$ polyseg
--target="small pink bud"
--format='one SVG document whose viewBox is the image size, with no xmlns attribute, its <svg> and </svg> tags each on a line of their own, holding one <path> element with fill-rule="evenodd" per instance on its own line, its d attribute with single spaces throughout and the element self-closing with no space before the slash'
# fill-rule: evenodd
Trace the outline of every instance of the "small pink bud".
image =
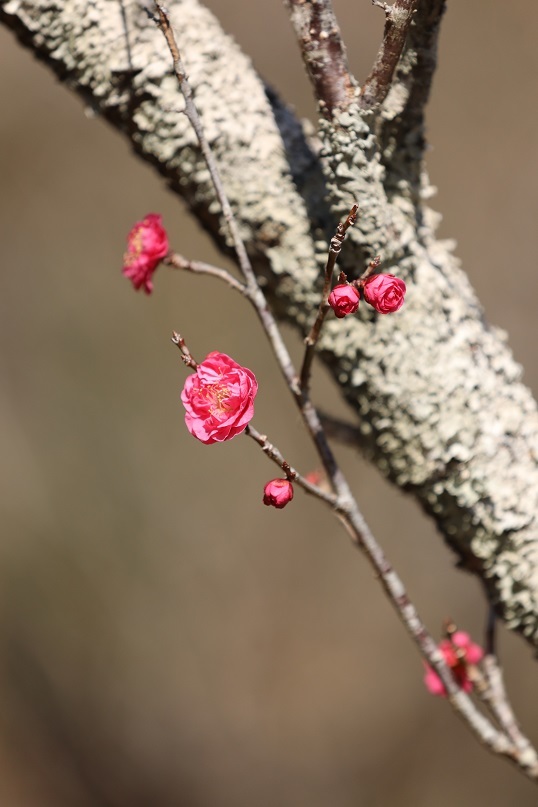
<svg viewBox="0 0 538 807">
<path fill-rule="evenodd" d="M 392 313 L 400 309 L 404 302 L 406 287 L 404 281 L 390 274 L 378 274 L 367 279 L 364 284 L 363 290 L 365 301 L 375 308 L 375 310 L 382 314 Z"/>
<path fill-rule="evenodd" d="M 265 485 L 264 490 L 263 503 L 268 506 L 272 506 L 278 509 L 282 509 L 293 499 L 294 491 L 291 482 L 287 479 L 276 478 L 270 481 Z"/>
<path fill-rule="evenodd" d="M 472 641 L 469 635 L 462 631 L 456 631 L 450 638 L 442 640 L 438 646 L 447 665 L 451 670 L 459 686 L 467 693 L 472 692 L 473 684 L 468 674 L 468 666 L 478 664 L 483 657 L 484 653 L 481 647 Z M 425 686 L 431 694 L 446 697 L 446 690 L 437 673 L 427 664 L 424 679 Z"/>
<path fill-rule="evenodd" d="M 353 286 L 346 283 L 335 286 L 329 296 L 328 301 L 337 318 L 342 318 L 357 311 L 360 300 L 359 294 Z"/>
<path fill-rule="evenodd" d="M 123 275 L 131 280 L 136 291 L 141 288 L 149 295 L 153 291 L 152 275 L 159 264 L 169 251 L 168 237 L 166 231 L 162 226 L 162 218 L 159 214 L 150 213 L 141 221 L 136 223 L 128 235 L 128 247 L 123 259 Z"/>
</svg>

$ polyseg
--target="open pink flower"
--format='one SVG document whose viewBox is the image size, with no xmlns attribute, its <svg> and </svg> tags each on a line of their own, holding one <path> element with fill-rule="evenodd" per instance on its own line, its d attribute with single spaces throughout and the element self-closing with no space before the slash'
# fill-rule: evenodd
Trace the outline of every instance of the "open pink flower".
<svg viewBox="0 0 538 807">
<path fill-rule="evenodd" d="M 146 216 L 142 221 L 136 223 L 128 235 L 128 247 L 123 259 L 123 275 L 131 280 L 135 289 L 144 288 L 145 293 L 150 294 L 153 288 L 152 275 L 162 259 L 166 256 L 169 250 L 168 238 L 166 231 L 162 226 L 162 216 L 152 213 Z"/>
<path fill-rule="evenodd" d="M 383 314 L 392 313 L 400 309 L 403 304 L 406 291 L 406 285 L 401 279 L 389 274 L 377 274 L 367 279 L 364 284 L 363 291 L 364 297 L 367 303 L 374 307 L 376 311 Z"/>
<path fill-rule="evenodd" d="M 337 318 L 342 318 L 357 311 L 360 300 L 359 294 L 352 285 L 346 283 L 335 286 L 329 296 L 328 301 Z"/>
<path fill-rule="evenodd" d="M 438 645 L 446 663 L 450 668 L 459 686 L 466 692 L 472 692 L 473 685 L 468 675 L 468 665 L 475 665 L 480 662 L 484 654 L 482 648 L 473 642 L 468 634 L 462 631 L 457 631 L 448 639 L 444 639 Z M 429 692 L 446 698 L 446 690 L 438 674 L 427 664 L 424 678 L 424 682 Z"/>
<path fill-rule="evenodd" d="M 198 366 L 196 371 L 186 379 L 181 398 L 186 411 L 185 422 L 190 433 L 206 445 L 228 440 L 243 432 L 254 414 L 254 401 L 258 388 L 256 377 L 249 369 L 241 366 L 225 354 L 215 351 L 209 354 Z"/>
<path fill-rule="evenodd" d="M 265 485 L 264 490 L 263 503 L 268 506 L 272 506 L 278 509 L 285 507 L 293 498 L 294 492 L 292 484 L 288 479 L 277 478 L 270 481 Z"/>
</svg>

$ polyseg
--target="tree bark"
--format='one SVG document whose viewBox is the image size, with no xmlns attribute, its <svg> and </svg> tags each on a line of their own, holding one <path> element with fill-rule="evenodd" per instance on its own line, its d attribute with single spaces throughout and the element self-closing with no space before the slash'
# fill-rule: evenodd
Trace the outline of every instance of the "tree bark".
<svg viewBox="0 0 538 807">
<path fill-rule="evenodd" d="M 359 317 L 327 323 L 320 354 L 358 417 L 358 444 L 387 477 L 413 495 L 433 518 L 465 568 L 480 577 L 500 617 L 538 649 L 538 410 L 500 331 L 487 325 L 472 288 L 446 243 L 435 240 L 436 215 L 424 204 L 431 191 L 422 164 L 422 114 L 430 86 L 413 80 L 412 65 L 425 63 L 432 71 L 425 42 L 432 26 L 421 29 L 421 15 L 443 2 L 422 0 L 390 90 L 379 108 L 364 109 L 354 80 L 347 83 L 343 101 L 319 118 L 320 150 L 313 151 L 298 120 L 258 78 L 251 64 L 198 0 L 176 0 L 170 12 L 201 115 L 247 248 L 277 313 L 305 333 L 317 306 L 327 236 L 356 200 L 361 214 L 343 249 L 340 266 L 356 278 L 375 255 L 381 255 L 383 269 L 399 275 L 409 285 L 405 308 L 397 315 L 382 318 L 362 308 Z M 188 120 L 177 112 L 183 105 L 162 36 L 139 2 L 103 0 L 0 0 L 0 19 L 72 89 L 126 135 L 138 153 L 153 164 L 182 197 L 223 250 L 229 250 L 214 192 Z"/>
</svg>

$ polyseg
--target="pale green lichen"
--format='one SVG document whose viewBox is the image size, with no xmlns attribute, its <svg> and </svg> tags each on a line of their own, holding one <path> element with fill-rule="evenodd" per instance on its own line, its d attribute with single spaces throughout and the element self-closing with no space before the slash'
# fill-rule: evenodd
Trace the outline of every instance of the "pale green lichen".
<svg viewBox="0 0 538 807">
<path fill-rule="evenodd" d="M 391 135 L 380 148 L 372 114 L 362 115 L 357 104 L 319 124 L 320 156 L 310 150 L 294 117 L 266 91 L 249 61 L 220 28 L 214 17 L 195 0 L 180 0 L 170 9 L 199 107 L 244 239 L 279 313 L 304 330 L 318 301 L 320 267 L 326 257 L 328 223 L 342 217 L 356 200 L 362 212 L 342 251 L 341 266 L 356 277 L 371 257 L 380 254 L 384 269 L 401 275 L 409 285 L 406 306 L 393 317 L 376 317 L 362 305 L 359 318 L 328 321 L 321 345 L 323 358 L 359 416 L 359 443 L 384 474 L 413 493 L 435 519 L 464 564 L 483 577 L 490 595 L 509 625 L 538 647 L 538 415 L 533 397 L 520 382 L 521 371 L 506 346 L 506 336 L 485 324 L 482 311 L 467 278 L 451 253 L 454 244 L 434 240 L 439 215 L 424 207 L 417 218 L 415 205 L 433 194 L 424 171 L 408 176 L 409 159 L 421 153 L 412 137 L 407 152 L 399 152 Z M 120 4 L 104 0 L 5 0 L 0 3 L 0 17 L 46 58 L 66 82 L 130 137 L 141 154 L 155 164 L 191 206 L 201 212 L 222 243 L 227 239 L 218 217 L 218 204 L 187 119 L 175 111 L 183 104 L 159 32 L 136 0 L 125 3 L 131 49 L 127 50 Z M 405 70 L 411 70 L 413 54 L 408 52 L 398 81 L 384 103 L 382 120 L 393 125 L 406 100 Z"/>
</svg>

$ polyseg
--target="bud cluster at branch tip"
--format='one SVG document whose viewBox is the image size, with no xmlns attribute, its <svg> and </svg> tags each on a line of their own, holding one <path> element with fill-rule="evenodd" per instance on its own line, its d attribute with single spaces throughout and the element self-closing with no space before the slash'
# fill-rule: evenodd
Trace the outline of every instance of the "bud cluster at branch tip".
<svg viewBox="0 0 538 807">
<path fill-rule="evenodd" d="M 391 274 L 377 274 L 372 276 L 371 272 L 379 266 L 381 260 L 377 257 L 370 265 L 360 279 L 348 283 L 345 273 L 340 274 L 338 284 L 332 290 L 328 298 L 328 304 L 333 310 L 337 318 L 343 318 L 357 311 L 361 297 L 379 313 L 384 314 L 393 313 L 399 310 L 404 302 L 406 287 L 405 282 Z"/>
</svg>

